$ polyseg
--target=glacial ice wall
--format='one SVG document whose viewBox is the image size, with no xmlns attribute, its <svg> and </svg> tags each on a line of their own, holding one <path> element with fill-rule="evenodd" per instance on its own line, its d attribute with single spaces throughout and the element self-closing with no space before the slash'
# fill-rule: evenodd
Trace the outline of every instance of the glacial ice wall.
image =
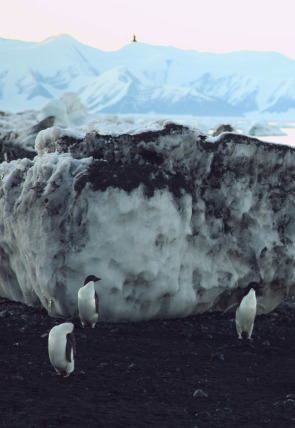
<svg viewBox="0 0 295 428">
<path fill-rule="evenodd" d="M 31 305 L 42 305 L 54 316 L 73 316 L 77 310 L 77 293 L 87 275 L 94 274 L 102 278 L 97 287 L 101 306 L 100 320 L 140 320 L 158 317 L 180 317 L 211 310 L 222 310 L 235 301 L 249 281 L 262 281 L 264 294 L 259 298 L 269 311 L 295 291 L 294 265 L 295 261 L 295 150 L 288 146 L 265 143 L 256 139 L 233 133 L 224 133 L 214 138 L 208 138 L 197 129 L 166 121 L 158 121 L 145 128 L 126 134 L 101 135 L 96 132 L 91 132 L 82 137 L 57 127 L 41 131 L 36 139 L 37 156 L 33 159 L 26 158 L 1 163 L 0 171 L 0 295 Z"/>
</svg>

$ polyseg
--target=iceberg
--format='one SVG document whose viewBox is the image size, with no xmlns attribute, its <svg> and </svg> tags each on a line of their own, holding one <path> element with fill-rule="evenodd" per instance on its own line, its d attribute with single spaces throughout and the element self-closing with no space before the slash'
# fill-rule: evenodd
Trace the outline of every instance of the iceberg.
<svg viewBox="0 0 295 428">
<path fill-rule="evenodd" d="M 0 296 L 34 306 L 41 305 L 53 316 L 67 317 L 77 314 L 77 294 L 86 276 L 93 274 L 102 278 L 97 288 L 100 301 L 99 321 L 145 320 L 156 318 L 182 317 L 207 311 L 223 310 L 233 303 L 251 280 L 263 283 L 262 303 L 269 312 L 288 296 L 294 295 L 295 273 L 295 188 L 294 172 L 295 150 L 291 147 L 267 143 L 251 137 L 234 133 L 224 133 L 216 137 L 207 137 L 195 126 L 188 126 L 165 120 L 158 120 L 138 129 L 123 133 L 101 134 L 94 130 L 82 134 L 55 126 L 39 131 L 35 143 L 36 156 L 32 159 L 24 158 L 0 163 Z"/>
</svg>

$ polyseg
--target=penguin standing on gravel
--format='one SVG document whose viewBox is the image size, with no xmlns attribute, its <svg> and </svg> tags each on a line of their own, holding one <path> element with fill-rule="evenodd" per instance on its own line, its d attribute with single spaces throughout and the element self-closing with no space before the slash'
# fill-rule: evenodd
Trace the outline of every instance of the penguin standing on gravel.
<svg viewBox="0 0 295 428">
<path fill-rule="evenodd" d="M 74 333 L 74 325 L 69 322 L 65 322 L 52 328 L 49 333 L 48 340 L 48 347 L 49 359 L 52 365 L 55 369 L 58 374 L 67 377 L 74 371 L 74 361 L 76 350 L 76 343 Z"/>
<path fill-rule="evenodd" d="M 237 306 L 235 318 L 236 328 L 238 336 L 238 339 L 242 339 L 242 333 L 246 332 L 248 336 L 248 339 L 252 340 L 252 337 L 251 337 L 254 325 L 254 321 L 256 316 L 257 307 L 259 307 L 265 311 L 265 307 L 261 303 L 257 303 L 256 295 L 256 291 L 260 289 L 261 285 L 256 282 L 250 282 L 242 296 L 240 303 L 235 303 L 226 309 L 224 312 L 225 313 L 230 310 Z"/>
<path fill-rule="evenodd" d="M 78 308 L 80 320 L 83 328 L 86 324 L 91 324 L 92 328 L 94 328 L 98 318 L 99 310 L 99 299 L 94 287 L 95 282 L 99 281 L 102 279 L 92 275 L 87 276 L 84 282 L 84 286 L 79 289 L 78 294 Z"/>
</svg>

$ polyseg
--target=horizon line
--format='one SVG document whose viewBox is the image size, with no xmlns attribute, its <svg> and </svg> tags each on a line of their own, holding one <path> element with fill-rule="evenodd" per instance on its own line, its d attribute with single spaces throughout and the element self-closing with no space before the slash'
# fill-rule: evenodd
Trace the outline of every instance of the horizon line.
<svg viewBox="0 0 295 428">
<path fill-rule="evenodd" d="M 82 42 L 77 38 L 68 33 L 58 33 L 56 34 L 52 34 L 39 41 L 33 40 L 27 40 L 16 38 L 9 38 L 0 36 L 0 40 L 16 42 L 37 44 L 41 44 L 51 39 L 55 39 L 60 38 L 64 36 L 68 37 L 85 46 L 105 52 L 116 52 L 128 46 L 133 45 L 144 45 L 162 48 L 171 48 L 182 51 L 190 52 L 194 52 L 202 54 L 225 55 L 245 52 L 260 53 L 272 53 L 280 55 L 285 57 L 295 62 L 295 60 L 289 56 L 283 53 L 273 50 L 259 50 L 247 49 L 228 51 L 223 52 L 203 51 L 191 48 L 182 48 L 171 45 L 154 44 L 145 42 L 138 40 L 135 41 L 131 39 L 136 35 L 133 33 L 129 43 L 123 45 L 119 48 L 111 49 L 103 49 L 88 43 Z"/>
</svg>

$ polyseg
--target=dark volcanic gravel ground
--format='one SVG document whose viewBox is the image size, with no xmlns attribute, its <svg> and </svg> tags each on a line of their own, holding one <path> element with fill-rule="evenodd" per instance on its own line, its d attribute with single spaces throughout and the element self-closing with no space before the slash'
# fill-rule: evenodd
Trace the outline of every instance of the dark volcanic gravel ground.
<svg viewBox="0 0 295 428">
<path fill-rule="evenodd" d="M 95 329 L 75 327 L 77 350 L 75 371 L 67 379 L 57 376 L 48 359 L 47 344 L 49 330 L 62 320 L 49 318 L 46 311 L 27 307 L 17 303 L 0 300 L 1 363 L 0 368 L 0 427 L 67 427 L 136 428 L 145 427 L 162 428 L 284 427 L 295 427 L 295 305 L 286 301 L 270 314 L 258 316 L 254 328 L 253 341 L 237 340 L 232 313 L 215 313 L 172 320 L 159 320 L 136 323 L 100 323 Z"/>
</svg>

